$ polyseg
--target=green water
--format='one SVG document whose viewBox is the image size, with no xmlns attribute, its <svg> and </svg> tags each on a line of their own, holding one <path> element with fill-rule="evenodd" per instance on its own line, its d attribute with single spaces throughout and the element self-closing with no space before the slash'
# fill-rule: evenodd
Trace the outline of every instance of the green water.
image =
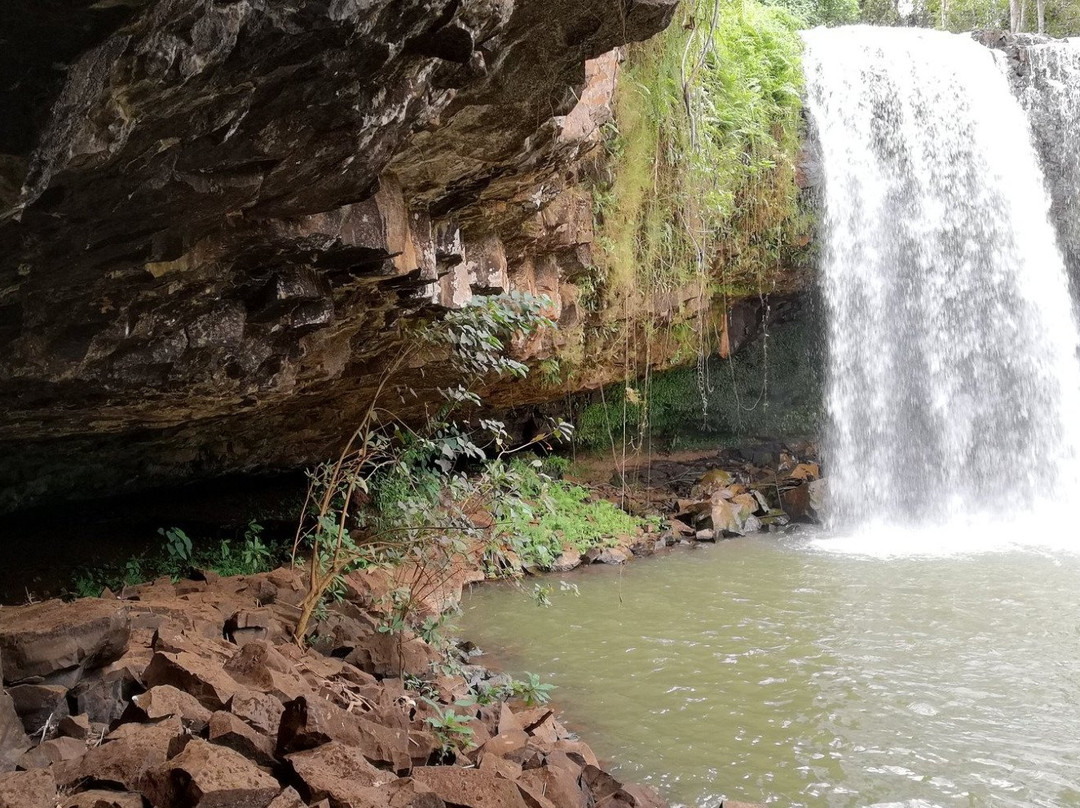
<svg viewBox="0 0 1080 808">
<path fill-rule="evenodd" d="M 655 784 L 671 801 L 704 807 L 729 799 L 806 806 L 1080 806 L 1080 557 L 1066 552 L 1000 548 L 994 552 L 875 558 L 824 549 L 815 542 L 763 539 L 729 541 L 614 568 L 594 567 L 546 581 L 554 585 L 551 606 L 543 609 L 512 587 L 483 586 L 467 597 L 458 632 L 493 653 L 486 660 L 512 672 L 532 671 L 558 686 L 555 700 L 566 722 L 626 779 Z M 579 593 L 559 589 L 559 579 L 577 585 Z"/>
</svg>

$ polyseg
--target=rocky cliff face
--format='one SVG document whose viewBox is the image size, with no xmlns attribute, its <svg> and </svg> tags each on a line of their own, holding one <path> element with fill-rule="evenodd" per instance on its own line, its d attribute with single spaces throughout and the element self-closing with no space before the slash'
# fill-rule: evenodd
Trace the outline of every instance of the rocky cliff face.
<svg viewBox="0 0 1080 808">
<path fill-rule="evenodd" d="M 581 322 L 574 279 L 591 265 L 592 199 L 578 184 L 585 155 L 597 141 L 617 76 L 618 45 L 650 36 L 669 23 L 676 0 L 234 0 L 134 0 L 118 4 L 47 1 L 4 13 L 0 152 L 0 510 L 54 496 L 124 490 L 198 476 L 307 462 L 328 452 L 367 403 L 399 317 L 463 304 L 471 295 L 515 288 L 549 296 L 562 326 Z M 702 295 L 688 289 L 647 314 L 651 325 L 694 315 Z M 496 405 L 540 399 L 538 389 L 489 390 Z M 596 369 L 590 384 L 621 375 L 621 366 Z M 533 359 L 559 349 L 551 340 L 531 347 Z"/>
<path fill-rule="evenodd" d="M 999 51 L 999 57 L 1015 93 L 1028 113 L 1035 146 L 1044 172 L 1051 201 L 1051 214 L 1069 273 L 1074 296 L 1080 288 L 1080 147 L 1076 133 L 1080 128 L 1080 45 L 1074 40 L 1056 40 L 1050 37 L 1028 34 L 1011 35 L 999 32 L 982 32 L 976 36 L 980 42 Z"/>
</svg>

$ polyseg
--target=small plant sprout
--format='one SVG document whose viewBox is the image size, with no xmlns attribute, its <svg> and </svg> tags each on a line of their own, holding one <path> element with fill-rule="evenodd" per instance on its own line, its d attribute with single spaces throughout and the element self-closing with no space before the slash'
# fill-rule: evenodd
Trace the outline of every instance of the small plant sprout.
<svg viewBox="0 0 1080 808">
<path fill-rule="evenodd" d="M 511 695 L 522 699 L 527 706 L 532 707 L 547 704 L 551 698 L 550 692 L 555 689 L 555 685 L 545 683 L 541 683 L 539 675 L 531 673 L 525 673 L 526 680 L 522 681 L 515 680 L 510 687 Z"/>
<path fill-rule="evenodd" d="M 425 722 L 432 730 L 441 743 L 443 754 L 451 753 L 458 754 L 467 750 L 472 746 L 474 738 L 474 730 L 469 724 L 472 720 L 472 716 L 462 716 L 456 713 L 451 705 L 444 709 L 440 704 L 429 698 L 423 696 L 423 700 L 427 703 L 436 711 L 436 715 L 428 717 Z"/>
</svg>

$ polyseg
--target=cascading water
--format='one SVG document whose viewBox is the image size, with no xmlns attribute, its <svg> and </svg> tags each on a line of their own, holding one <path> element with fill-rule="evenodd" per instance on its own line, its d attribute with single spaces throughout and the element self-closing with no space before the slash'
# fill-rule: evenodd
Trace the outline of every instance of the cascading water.
<svg viewBox="0 0 1080 808">
<path fill-rule="evenodd" d="M 1065 269 L 1048 216 L 1048 202 L 1027 119 L 991 52 L 967 37 L 925 30 L 856 27 L 806 32 L 805 62 L 809 107 L 820 148 L 825 185 L 823 291 L 829 318 L 828 438 L 825 444 L 834 526 L 938 524 L 961 517 L 983 522 L 1032 513 L 1075 496 L 1080 390 L 1077 343 Z"/>
</svg>

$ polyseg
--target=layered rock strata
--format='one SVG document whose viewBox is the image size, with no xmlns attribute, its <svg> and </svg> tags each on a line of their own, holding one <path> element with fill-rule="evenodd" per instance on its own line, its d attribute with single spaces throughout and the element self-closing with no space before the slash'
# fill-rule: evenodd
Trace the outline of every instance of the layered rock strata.
<svg viewBox="0 0 1080 808">
<path fill-rule="evenodd" d="M 124 4 L 47 3 L 14 13 L 2 63 L 5 118 L 0 144 L 0 508 L 18 507 L 54 495 L 86 495 L 278 465 L 297 466 L 320 456 L 348 429 L 369 398 L 401 317 L 461 305 L 473 295 L 516 289 L 550 296 L 553 316 L 570 329 L 583 318 L 574 279 L 591 267 L 591 198 L 579 182 L 584 156 L 596 143 L 616 81 L 619 45 L 648 37 L 669 23 L 676 0 L 541 2 L 533 0 L 411 0 L 407 2 L 140 0 Z M 694 317 L 703 305 L 699 290 L 685 290 L 644 313 L 628 313 L 632 329 Z M 502 403 L 537 400 L 545 393 L 517 388 Z M 529 346 L 535 360 L 559 350 L 552 340 Z M 590 383 L 609 380 L 623 369 L 600 365 Z M 417 388 L 424 368 L 414 367 L 400 381 Z"/>
</svg>

